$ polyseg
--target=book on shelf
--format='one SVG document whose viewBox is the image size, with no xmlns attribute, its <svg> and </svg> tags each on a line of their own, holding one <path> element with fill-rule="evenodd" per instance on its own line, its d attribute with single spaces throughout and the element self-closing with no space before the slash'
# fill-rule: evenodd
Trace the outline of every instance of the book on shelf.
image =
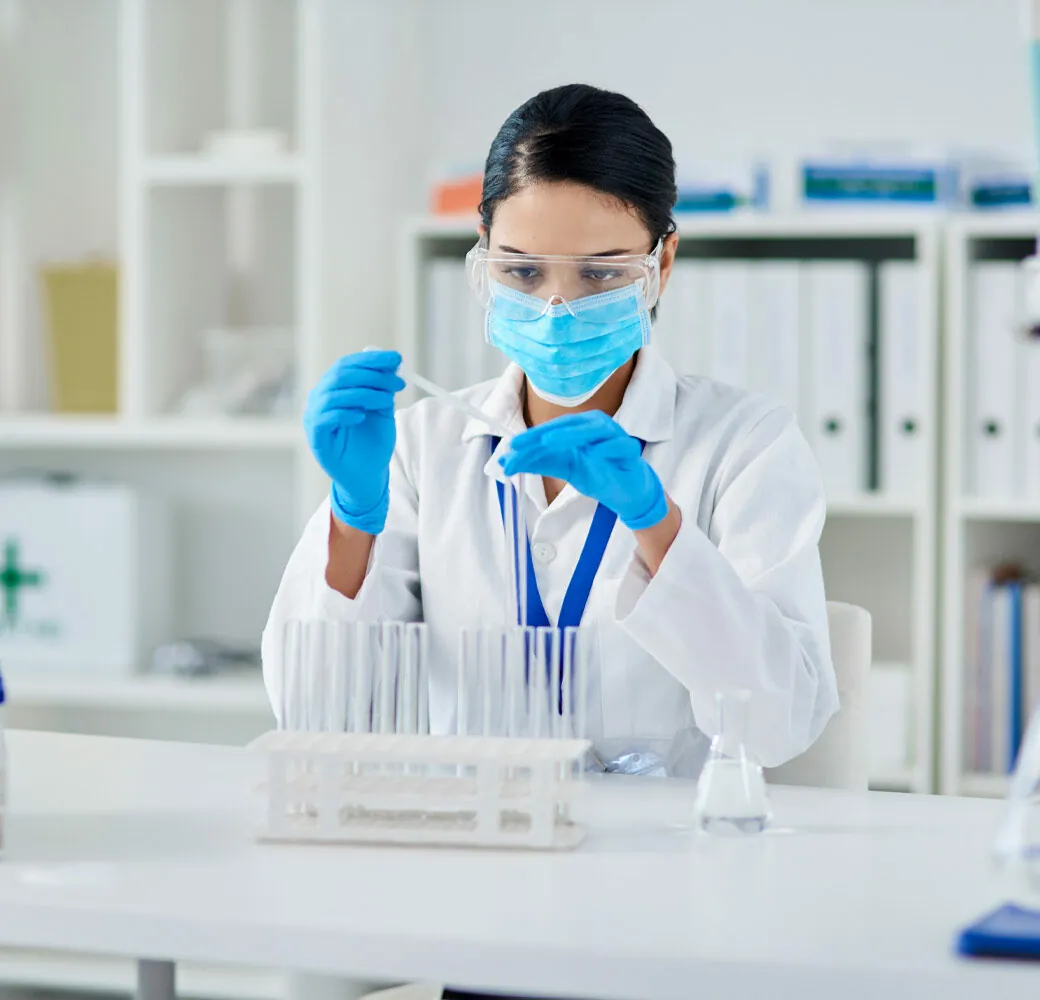
<svg viewBox="0 0 1040 1000">
<path fill-rule="evenodd" d="M 1004 568 L 974 572 L 967 590 L 967 605 L 965 609 L 964 746 L 965 770 L 982 773 L 1009 773 L 1013 770 L 1018 751 L 1031 714 L 1040 706 L 1040 582 Z"/>
</svg>

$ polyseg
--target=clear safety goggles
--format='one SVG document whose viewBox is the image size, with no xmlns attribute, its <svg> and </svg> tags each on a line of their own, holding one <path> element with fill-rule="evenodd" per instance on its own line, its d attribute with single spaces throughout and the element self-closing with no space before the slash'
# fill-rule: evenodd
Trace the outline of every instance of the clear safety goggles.
<svg viewBox="0 0 1040 1000">
<path fill-rule="evenodd" d="M 581 310 L 578 304 L 583 299 L 606 292 L 625 293 L 634 286 L 640 291 L 646 310 L 652 309 L 657 302 L 660 290 L 660 259 L 663 241 L 659 241 L 651 254 L 607 256 L 578 256 L 515 254 L 493 252 L 488 249 L 486 234 L 466 255 L 468 283 L 484 308 L 490 311 L 500 290 L 544 301 L 544 308 L 524 310 L 529 319 L 537 319 L 554 306 L 564 306 L 576 316 Z M 590 312 L 581 316 L 595 322 L 595 312 Z"/>
</svg>

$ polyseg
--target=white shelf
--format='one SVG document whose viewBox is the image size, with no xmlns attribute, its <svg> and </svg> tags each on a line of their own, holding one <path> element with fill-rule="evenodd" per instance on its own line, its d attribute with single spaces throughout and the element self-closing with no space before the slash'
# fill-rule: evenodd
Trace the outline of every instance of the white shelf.
<svg viewBox="0 0 1040 1000">
<path fill-rule="evenodd" d="M 1020 210 L 952 214 L 949 218 L 947 224 L 950 235 L 955 238 L 973 237 L 1034 238 L 1040 233 L 1040 213 Z"/>
<path fill-rule="evenodd" d="M 142 171 L 144 180 L 153 185 L 176 186 L 205 186 L 244 183 L 253 184 L 294 184 L 302 178 L 302 164 L 296 156 L 287 155 L 265 159 L 245 158 L 217 158 L 198 155 L 153 158 L 143 160 Z"/>
<path fill-rule="evenodd" d="M 914 732 L 909 737 L 919 756 L 912 766 L 886 768 L 873 779 L 878 788 L 924 792 L 932 790 L 935 703 L 936 567 L 937 464 L 934 459 L 938 429 L 936 366 L 928 371 L 924 444 L 928 447 L 919 491 L 864 492 L 827 497 L 828 531 L 822 553 L 830 593 L 864 605 L 875 615 L 876 648 L 901 651 L 907 657 Z M 815 210 L 796 213 L 689 214 L 676 217 L 682 240 L 732 240 L 738 253 L 756 256 L 754 240 L 787 240 L 806 260 L 842 239 L 852 241 L 870 257 L 868 240 L 888 240 L 884 253 L 917 261 L 928 291 L 920 311 L 921 356 L 932 360 L 938 356 L 939 240 L 944 213 L 932 211 Z M 426 267 L 444 258 L 457 260 L 476 237 L 479 221 L 475 215 L 429 216 L 411 217 L 404 229 L 400 280 L 401 306 L 397 322 L 397 342 L 405 354 L 421 354 L 430 328 L 431 289 L 425 281 Z"/>
<path fill-rule="evenodd" d="M 426 215 L 413 217 L 406 222 L 404 226 L 407 238 L 432 237 L 455 237 L 476 238 L 480 217 L 467 215 L 446 215 L 442 216 Z"/>
<path fill-rule="evenodd" d="M 981 773 L 966 773 L 961 776 L 958 790 L 959 794 L 966 796 L 1001 798 L 1006 796 L 1010 779 L 1008 775 Z"/>
<path fill-rule="evenodd" d="M 680 236 L 703 238 L 722 238 L 748 236 L 801 238 L 915 236 L 924 231 L 937 231 L 942 217 L 938 212 L 921 212 L 864 210 L 860 212 L 816 209 L 793 213 L 678 213 L 676 219 Z M 413 218 L 407 226 L 412 237 L 475 237 L 479 220 L 476 216 L 459 215 L 455 216 L 425 216 Z"/>
<path fill-rule="evenodd" d="M 1040 535 L 1032 529 L 1040 524 L 1040 498 L 989 498 L 967 495 L 970 446 L 969 419 L 974 392 L 974 318 L 972 273 L 982 250 L 978 242 L 993 239 L 1034 240 L 1040 230 L 1040 214 L 1033 210 L 951 215 L 945 232 L 944 265 L 944 395 L 945 451 L 943 549 L 940 558 L 943 585 L 940 621 L 942 630 L 940 728 L 941 750 L 940 791 L 956 794 L 999 796 L 1006 792 L 1007 776 L 966 772 L 971 760 L 965 746 L 965 715 L 974 702 L 966 685 L 969 663 L 965 616 L 970 596 L 968 586 L 973 572 L 1009 559 L 1020 560 L 1031 570 L 1036 562 Z"/>
<path fill-rule="evenodd" d="M 957 506 L 957 510 L 964 519 L 973 520 L 1035 522 L 1040 523 L 1040 500 L 1017 500 L 999 501 L 969 498 L 963 498 Z"/>
<path fill-rule="evenodd" d="M 167 676 L 137 675 L 114 677 L 52 674 L 29 676 L 13 669 L 5 672 L 5 683 L 9 700 L 13 706 L 38 707 L 70 706 L 109 710 L 155 710 L 177 712 L 270 714 L 270 707 L 259 669 L 230 673 L 213 677 L 193 679 Z"/>
<path fill-rule="evenodd" d="M 888 768 L 871 773 L 869 781 L 870 788 L 876 790 L 906 792 L 915 792 L 922 791 L 917 773 L 911 766 L 899 768 Z"/>
<path fill-rule="evenodd" d="M 875 209 L 841 210 L 814 208 L 799 212 L 759 214 L 748 212 L 730 215 L 698 214 L 677 214 L 679 235 L 709 238 L 719 236 L 818 237 L 913 237 L 924 231 L 937 231 L 942 215 L 934 211 L 909 212 L 904 209 L 881 211 Z"/>
<path fill-rule="evenodd" d="M 136 420 L 114 417 L 26 415 L 0 417 L 0 448 L 55 448 L 88 447 L 112 449 L 131 448 L 176 448 L 211 450 L 232 449 L 286 449 L 296 447 L 302 440 L 302 431 L 297 421 L 278 418 L 222 418 L 203 419 L 170 417 Z"/>
<path fill-rule="evenodd" d="M 0 950 L 0 984 L 14 987 L 132 995 L 136 985 L 136 969 L 133 960 L 41 951 Z M 285 978 L 276 972 L 211 966 L 198 966 L 186 963 L 177 967 L 177 993 L 179 997 L 203 1000 L 282 1000 L 288 993 Z"/>
<path fill-rule="evenodd" d="M 827 501 L 827 516 L 871 516 L 895 518 L 910 518 L 924 515 L 926 508 L 923 503 L 911 500 L 903 500 L 882 495 L 863 494 L 855 497 L 836 497 Z"/>
</svg>

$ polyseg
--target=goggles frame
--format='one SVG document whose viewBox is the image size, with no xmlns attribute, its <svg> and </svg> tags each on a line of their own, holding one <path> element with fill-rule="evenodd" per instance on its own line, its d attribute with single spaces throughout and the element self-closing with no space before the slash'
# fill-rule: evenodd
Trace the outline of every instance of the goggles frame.
<svg viewBox="0 0 1040 1000">
<path fill-rule="evenodd" d="M 650 254 L 634 254 L 603 256 L 492 253 L 488 248 L 486 232 L 467 253 L 465 260 L 467 279 L 470 288 L 485 310 L 491 311 L 495 301 L 494 281 L 491 277 L 492 266 L 496 264 L 528 267 L 543 264 L 550 266 L 586 266 L 592 270 L 603 270 L 611 267 L 632 269 L 633 280 L 603 291 L 613 291 L 627 288 L 633 284 L 640 284 L 646 309 L 651 311 L 657 303 L 660 293 L 660 261 L 664 240 L 660 238 Z M 541 295 L 530 296 L 545 301 L 545 312 L 555 305 L 562 305 L 574 314 L 570 304 L 598 293 L 592 292 L 580 298 L 568 299 L 561 293 L 555 292 L 547 298 Z"/>
</svg>

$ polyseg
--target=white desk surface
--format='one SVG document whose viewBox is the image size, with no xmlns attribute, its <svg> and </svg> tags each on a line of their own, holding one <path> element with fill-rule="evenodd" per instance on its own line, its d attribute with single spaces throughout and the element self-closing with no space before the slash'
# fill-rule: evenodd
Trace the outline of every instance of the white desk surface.
<svg viewBox="0 0 1040 1000">
<path fill-rule="evenodd" d="M 527 994 L 610 998 L 785 997 L 899 998 L 1040 995 L 1040 966 L 960 961 L 951 952 L 955 930 L 997 902 L 986 853 L 1000 803 L 879 793 L 861 795 L 805 789 L 773 789 L 777 825 L 794 829 L 745 840 L 706 839 L 665 825 L 687 816 L 692 790 L 687 783 L 605 781 L 592 788 L 587 807 L 598 825 L 581 850 L 569 854 L 261 845 L 251 839 L 257 801 L 251 789 L 261 761 L 236 749 L 14 732 L 8 734 L 11 784 L 7 847 L 0 869 L 0 944 L 149 958 L 249 964 L 386 981 L 427 980 Z"/>
</svg>

